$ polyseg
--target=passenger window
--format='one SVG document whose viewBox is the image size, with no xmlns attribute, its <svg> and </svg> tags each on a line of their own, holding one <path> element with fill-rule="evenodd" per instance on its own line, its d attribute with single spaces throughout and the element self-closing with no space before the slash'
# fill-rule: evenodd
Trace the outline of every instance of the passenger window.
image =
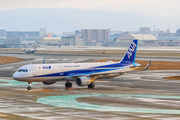
<svg viewBox="0 0 180 120">
<path fill-rule="evenodd" d="M 24 68 L 23 71 L 24 72 L 25 72 Z"/>
</svg>

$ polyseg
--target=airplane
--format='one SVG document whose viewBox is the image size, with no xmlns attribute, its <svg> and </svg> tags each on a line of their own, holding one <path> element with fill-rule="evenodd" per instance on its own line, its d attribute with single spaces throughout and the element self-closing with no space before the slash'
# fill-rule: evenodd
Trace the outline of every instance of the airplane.
<svg viewBox="0 0 180 120">
<path fill-rule="evenodd" d="M 132 73 L 134 69 L 144 66 L 146 66 L 144 70 L 148 69 L 151 62 L 151 60 L 147 65 L 141 65 L 135 62 L 138 40 L 134 39 L 124 56 L 119 62 L 115 62 L 111 61 L 94 63 L 60 63 L 48 64 L 44 64 L 45 60 L 45 58 L 41 64 L 32 64 L 23 66 L 18 69 L 13 75 L 13 79 L 19 81 L 26 82 L 30 85 L 26 88 L 29 90 L 33 89 L 31 87 L 32 82 L 41 82 L 45 85 L 50 85 L 62 80 L 66 80 L 65 87 L 69 88 L 73 86 L 72 85 L 71 81 L 76 81 L 77 86 L 88 86 L 88 88 L 94 88 L 95 86 L 94 81 L 98 79 L 112 78 L 118 76 L 123 75 L 131 71 Z"/>
<path fill-rule="evenodd" d="M 22 48 L 21 50 L 25 51 L 27 55 L 28 54 L 32 53 L 33 54 L 37 51 L 36 46 L 35 44 L 34 48 Z"/>
</svg>

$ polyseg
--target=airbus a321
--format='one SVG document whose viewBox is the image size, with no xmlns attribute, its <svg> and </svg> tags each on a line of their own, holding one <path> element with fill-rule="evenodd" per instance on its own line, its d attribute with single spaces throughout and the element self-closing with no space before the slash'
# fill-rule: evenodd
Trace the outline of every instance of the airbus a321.
<svg viewBox="0 0 180 120">
<path fill-rule="evenodd" d="M 76 81 L 77 86 L 88 86 L 88 88 L 94 88 L 95 86 L 94 81 L 98 79 L 112 78 L 115 77 L 125 74 L 139 67 L 141 67 L 141 65 L 137 63 L 135 63 L 136 52 L 137 50 L 138 40 L 133 40 L 133 41 L 122 59 L 118 62 L 114 62 L 110 61 L 108 62 L 88 63 L 64 63 L 44 64 L 44 60 L 42 64 L 32 64 L 23 66 L 18 69 L 13 75 L 13 79 L 18 80 L 16 81 L 28 82 L 29 84 L 30 85 L 26 88 L 31 91 L 31 86 L 32 82 L 41 82 L 46 85 L 50 85 L 55 83 L 58 81 L 64 80 L 66 81 L 65 86 L 68 87 L 72 87 L 72 85 L 71 81 Z M 150 61 L 146 67 L 145 70 L 147 70 L 149 66 L 151 61 Z"/>
</svg>

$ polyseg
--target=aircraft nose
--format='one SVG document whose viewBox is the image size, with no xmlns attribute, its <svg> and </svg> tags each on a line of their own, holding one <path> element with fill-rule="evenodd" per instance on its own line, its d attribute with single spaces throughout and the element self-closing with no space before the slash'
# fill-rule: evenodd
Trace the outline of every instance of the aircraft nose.
<svg viewBox="0 0 180 120">
<path fill-rule="evenodd" d="M 13 77 L 13 79 L 17 80 L 19 77 L 20 79 L 20 77 L 17 72 L 15 72 L 12 77 Z"/>
</svg>

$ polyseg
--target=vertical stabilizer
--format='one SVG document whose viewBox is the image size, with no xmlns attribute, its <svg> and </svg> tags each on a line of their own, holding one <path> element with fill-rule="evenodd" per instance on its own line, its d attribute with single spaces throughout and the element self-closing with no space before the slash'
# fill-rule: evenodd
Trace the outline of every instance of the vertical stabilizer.
<svg viewBox="0 0 180 120">
<path fill-rule="evenodd" d="M 134 63 L 135 62 L 136 54 L 137 49 L 138 41 L 136 38 L 135 41 L 134 39 L 127 51 L 124 56 L 120 62 L 123 63 Z"/>
</svg>

